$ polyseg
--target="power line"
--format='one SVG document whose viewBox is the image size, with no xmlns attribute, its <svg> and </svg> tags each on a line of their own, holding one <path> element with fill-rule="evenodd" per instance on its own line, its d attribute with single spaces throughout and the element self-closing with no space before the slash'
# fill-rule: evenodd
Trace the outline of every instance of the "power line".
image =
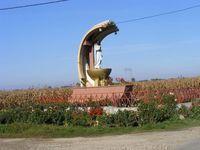
<svg viewBox="0 0 200 150">
<path fill-rule="evenodd" d="M 55 1 L 51 1 L 40 3 L 30 4 L 26 5 L 14 6 L 10 7 L 0 8 L 0 11 L 10 10 L 17 9 L 25 8 L 29 7 L 33 7 L 37 6 L 46 5 L 58 3 L 69 1 L 70 0 L 57 0 Z"/>
<path fill-rule="evenodd" d="M 131 19 L 117 22 L 117 24 L 122 24 L 126 23 L 133 22 L 141 20 L 153 18 L 161 16 L 173 14 L 189 10 L 200 7 L 200 4 L 196 5 L 195 5 L 181 9 L 176 10 L 172 11 L 165 12 L 153 15 L 147 16 L 142 17 L 138 18 Z"/>
</svg>

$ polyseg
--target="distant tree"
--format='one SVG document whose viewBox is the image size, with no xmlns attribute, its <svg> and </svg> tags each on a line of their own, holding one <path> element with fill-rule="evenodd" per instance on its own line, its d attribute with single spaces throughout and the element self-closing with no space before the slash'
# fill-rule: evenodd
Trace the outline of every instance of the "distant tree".
<svg viewBox="0 0 200 150">
<path fill-rule="evenodd" d="M 164 80 L 159 78 L 154 78 L 150 80 L 153 81 L 157 81 Z"/>
<path fill-rule="evenodd" d="M 135 82 L 136 81 L 135 78 L 131 78 L 131 82 Z"/>
<path fill-rule="evenodd" d="M 148 82 L 150 80 L 140 80 L 137 82 Z"/>
</svg>

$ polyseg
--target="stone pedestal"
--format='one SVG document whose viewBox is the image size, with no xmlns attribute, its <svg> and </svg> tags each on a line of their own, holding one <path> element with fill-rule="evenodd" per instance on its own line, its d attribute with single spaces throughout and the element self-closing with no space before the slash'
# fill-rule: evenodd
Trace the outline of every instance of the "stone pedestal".
<svg viewBox="0 0 200 150">
<path fill-rule="evenodd" d="M 107 100 L 113 102 L 113 104 L 119 105 L 124 102 L 129 103 L 133 101 L 134 99 L 132 92 L 133 90 L 133 86 L 131 85 L 121 85 L 117 86 L 111 86 L 93 87 L 75 88 L 72 89 L 73 91 L 72 95 L 70 99 L 70 102 L 75 103 L 73 102 L 83 103 L 89 101 L 98 101 Z"/>
</svg>

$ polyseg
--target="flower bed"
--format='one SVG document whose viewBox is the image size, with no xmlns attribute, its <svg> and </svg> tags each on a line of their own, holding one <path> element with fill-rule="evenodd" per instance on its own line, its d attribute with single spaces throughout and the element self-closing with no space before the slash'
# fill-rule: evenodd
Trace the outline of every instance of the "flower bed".
<svg viewBox="0 0 200 150">
<path fill-rule="evenodd" d="M 68 104 L 41 104 L 23 105 L 13 108 L 8 108 L 0 110 L 0 124 L 22 123 L 37 124 L 49 124 L 66 126 L 77 126 L 90 127 L 94 126 L 111 127 L 126 127 L 141 126 L 147 124 L 153 124 L 164 121 L 172 119 L 179 119 L 180 114 L 184 117 L 190 117 L 194 119 L 200 119 L 200 106 L 194 106 L 190 109 L 184 108 L 177 109 L 176 104 L 177 104 L 175 100 L 174 96 L 169 95 L 162 97 L 162 103 L 155 100 L 147 103 L 143 102 L 138 103 L 138 107 L 137 111 L 127 110 L 121 111 L 117 111 L 119 112 L 113 114 L 109 114 L 105 113 L 101 107 L 96 105 L 90 108 L 86 107 L 69 106 Z"/>
</svg>

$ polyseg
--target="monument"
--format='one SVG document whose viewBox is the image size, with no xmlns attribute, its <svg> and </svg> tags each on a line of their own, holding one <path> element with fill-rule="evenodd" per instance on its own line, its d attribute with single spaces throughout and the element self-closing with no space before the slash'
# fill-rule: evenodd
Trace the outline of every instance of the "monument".
<svg viewBox="0 0 200 150">
<path fill-rule="evenodd" d="M 112 21 L 108 20 L 98 24 L 89 30 L 83 38 L 80 45 L 78 53 L 78 71 L 80 83 L 80 87 L 77 87 L 72 89 L 73 91 L 71 99 L 74 103 L 74 101 L 83 102 L 83 103 L 88 100 L 94 100 L 99 101 L 103 99 L 108 99 L 112 101 L 119 101 L 125 97 L 127 101 L 132 99 L 131 94 L 132 90 L 132 86 L 130 85 L 113 86 L 109 81 L 110 81 L 110 76 L 109 76 L 112 70 L 111 68 L 104 68 L 102 67 L 103 55 L 103 51 L 101 45 L 102 40 L 107 36 L 113 33 L 115 33 L 116 34 L 119 30 L 116 24 Z"/>
</svg>

